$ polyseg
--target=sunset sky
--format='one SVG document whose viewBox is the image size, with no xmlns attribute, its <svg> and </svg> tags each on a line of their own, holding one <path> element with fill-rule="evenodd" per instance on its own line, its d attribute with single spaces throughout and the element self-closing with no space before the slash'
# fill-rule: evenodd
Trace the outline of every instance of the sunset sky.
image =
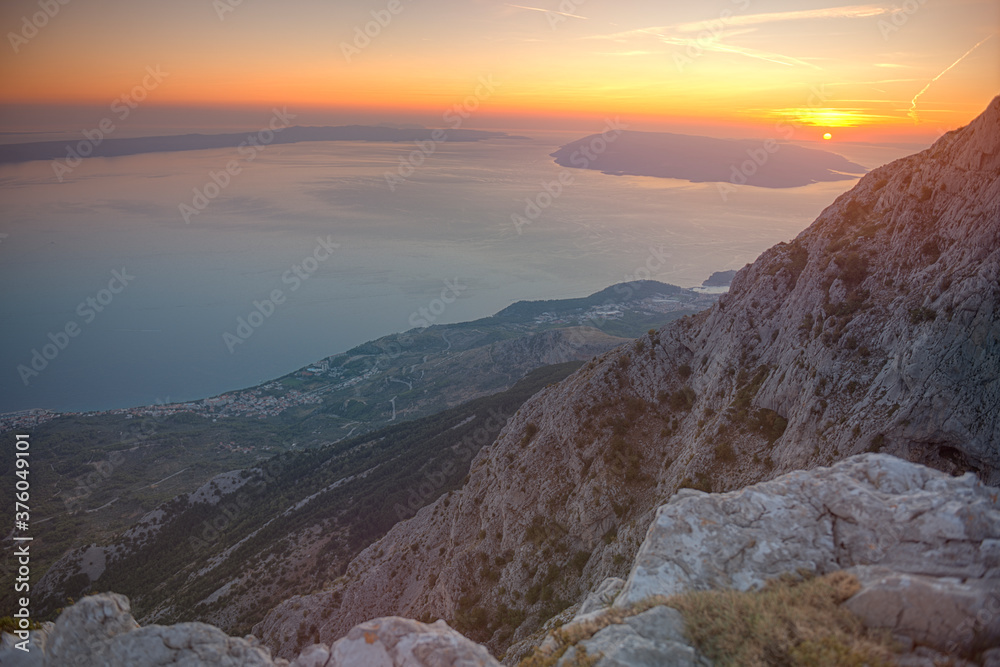
<svg viewBox="0 0 1000 667">
<path fill-rule="evenodd" d="M 148 78 L 147 67 L 167 74 L 149 89 L 129 123 L 212 123 L 241 109 L 262 113 L 276 105 L 299 113 L 299 123 L 392 122 L 441 126 L 443 114 L 459 102 L 475 103 L 465 127 L 587 128 L 606 115 L 620 115 L 638 129 L 698 129 L 723 134 L 762 134 L 784 119 L 801 125 L 800 139 L 818 139 L 830 131 L 834 139 L 872 141 L 934 136 L 970 121 L 1000 90 L 1000 4 L 994 0 L 909 0 L 905 3 L 839 4 L 818 1 L 740 0 L 682 3 L 653 0 L 521 0 L 515 4 L 491 0 L 171 0 L 43 0 L 59 10 L 46 18 L 37 0 L 5 0 L 0 11 L 4 36 L 0 66 L 3 129 L 42 129 L 47 122 L 85 123 Z"/>
</svg>

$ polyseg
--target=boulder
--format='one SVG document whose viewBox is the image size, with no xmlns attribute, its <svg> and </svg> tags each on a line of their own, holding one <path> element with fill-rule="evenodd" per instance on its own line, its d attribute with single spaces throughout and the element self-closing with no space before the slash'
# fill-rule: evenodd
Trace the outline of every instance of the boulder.
<svg viewBox="0 0 1000 667">
<path fill-rule="evenodd" d="M 267 650 L 253 645 L 244 639 L 230 637 L 215 627 L 200 623 L 184 623 L 166 627 L 154 625 L 140 628 L 131 614 L 128 598 L 117 594 L 100 594 L 85 598 L 64 611 L 57 620 L 45 650 L 44 667 L 154 667 L 162 665 L 184 665 L 188 667 L 255 667 L 274 667 Z"/>
<path fill-rule="evenodd" d="M 494 659 L 486 649 L 453 630 L 442 619 L 430 624 L 398 617 L 384 617 L 357 625 L 331 647 L 329 661 L 325 667 L 500 667 L 500 663 Z"/>
<path fill-rule="evenodd" d="M 659 508 L 615 607 L 626 607 L 654 595 L 668 596 L 690 590 L 730 589 L 749 590 L 789 572 L 826 573 L 845 569 L 857 575 L 863 588 L 844 604 L 870 627 L 887 629 L 916 643 L 948 654 L 971 656 L 1000 642 L 1000 490 L 983 485 L 972 473 L 956 477 L 887 455 L 863 453 L 830 467 L 790 473 L 774 480 L 727 493 L 711 494 L 685 489 Z"/>
</svg>

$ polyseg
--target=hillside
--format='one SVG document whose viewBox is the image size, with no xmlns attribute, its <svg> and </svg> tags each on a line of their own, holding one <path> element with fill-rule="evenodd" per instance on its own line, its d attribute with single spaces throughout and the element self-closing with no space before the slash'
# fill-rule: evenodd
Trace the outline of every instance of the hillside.
<svg viewBox="0 0 1000 667">
<path fill-rule="evenodd" d="M 43 573 L 70 549 L 112 542 L 161 504 L 197 490 L 221 473 L 249 468 L 282 453 L 338 444 L 378 429 L 429 416 L 509 389 L 528 373 L 545 365 L 586 360 L 624 343 L 655 326 L 707 307 L 718 298 L 650 280 L 614 286 L 588 298 L 546 301 L 541 314 L 505 314 L 470 322 L 428 327 L 377 339 L 259 386 L 208 399 L 82 414 L 7 415 L 2 428 L 25 428 L 46 445 L 33 455 L 32 506 L 46 521 L 32 525 L 37 542 L 33 556 L 34 571 Z M 0 509 L 12 510 L 14 476 L 0 474 Z M 17 566 L 11 547 L 0 558 L 0 572 L 13 573 Z M 8 601 L 12 591 L 2 591 L 0 603 Z M 143 589 L 129 588 L 130 596 Z"/>
<path fill-rule="evenodd" d="M 459 487 L 478 448 L 494 439 L 507 419 L 530 396 L 580 367 L 581 361 L 537 368 L 509 390 L 429 416 L 321 447 L 287 452 L 248 468 L 219 475 L 193 493 L 180 495 L 150 511 L 120 535 L 70 551 L 34 585 L 35 611 L 41 618 L 90 590 L 111 590 L 128 595 L 143 621 L 200 620 L 243 634 L 273 606 L 293 592 L 309 592 L 335 579 L 355 554 L 426 504 Z"/>
<path fill-rule="evenodd" d="M 1000 536 L 998 488 L 985 486 L 971 473 L 956 477 L 884 454 L 861 454 L 828 467 L 789 473 L 771 481 L 720 495 L 685 489 L 660 506 L 626 580 L 609 578 L 570 611 L 559 615 L 546 637 L 518 667 L 651 667 L 863 665 L 993 667 L 1000 662 L 1000 619 L 988 612 L 1000 591 L 995 543 Z M 17 637 L 6 630 L 0 640 L 0 664 L 24 667 L 130 667 L 246 665 L 265 667 L 385 667 L 500 666 L 489 652 L 439 620 L 431 624 L 398 617 L 374 618 L 357 625 L 335 642 L 310 644 L 291 660 L 276 658 L 251 635 L 241 639 L 199 622 L 138 626 L 126 596 L 101 592 L 64 609 L 57 620 Z"/>
<path fill-rule="evenodd" d="M 563 382 L 531 398 L 472 463 L 469 481 L 458 491 L 428 506 L 361 553 L 335 585 L 311 596 L 296 596 L 275 608 L 254 632 L 281 655 L 295 655 L 300 627 L 315 624 L 318 636 L 328 644 L 365 619 L 395 614 L 427 619 L 441 618 L 509 660 L 526 651 L 543 622 L 577 602 L 606 577 L 625 575 L 657 507 L 683 486 L 721 492 L 772 478 L 784 472 L 826 464 L 866 451 L 889 453 L 951 473 L 971 471 L 989 485 L 1000 481 L 1000 316 L 1000 97 L 967 127 L 945 134 L 930 149 L 876 169 L 838 199 L 793 241 L 773 247 L 735 277 L 729 294 L 708 311 L 671 324 L 596 359 Z"/>
</svg>

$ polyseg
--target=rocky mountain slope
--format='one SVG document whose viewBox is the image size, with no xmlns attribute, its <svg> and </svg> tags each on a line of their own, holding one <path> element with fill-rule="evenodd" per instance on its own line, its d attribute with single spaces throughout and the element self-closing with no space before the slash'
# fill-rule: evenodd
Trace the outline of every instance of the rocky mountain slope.
<svg viewBox="0 0 1000 667">
<path fill-rule="evenodd" d="M 443 618 L 510 661 L 523 652 L 543 622 L 580 600 L 606 577 L 625 575 L 657 507 L 683 486 L 721 492 L 868 451 L 888 452 L 953 473 L 972 471 L 989 484 L 1000 482 L 1000 318 L 1000 106 L 999 97 L 969 126 L 944 135 L 930 149 L 874 170 L 832 204 L 794 241 L 773 247 L 735 277 L 730 293 L 708 312 L 685 318 L 604 355 L 523 405 L 494 443 L 479 451 L 464 487 L 428 506 L 361 553 L 333 586 L 312 595 L 293 597 L 272 611 L 254 631 L 281 655 L 292 656 L 300 645 L 300 628 L 315 625 L 321 640 L 331 642 L 370 617 L 398 614 L 427 619 Z"/>
<path fill-rule="evenodd" d="M 535 392 L 566 377 L 581 365 L 580 361 L 537 368 L 509 390 L 422 418 L 318 448 L 289 452 L 249 468 L 218 475 L 195 492 L 179 496 L 148 513 L 115 539 L 97 542 L 67 552 L 33 587 L 34 612 L 41 616 L 92 590 L 111 590 L 128 596 L 142 622 L 208 621 L 229 632 L 245 632 L 273 606 L 294 592 L 309 592 L 336 578 L 353 556 L 396 524 L 461 483 L 478 448 L 494 439 L 510 415 Z"/>
<path fill-rule="evenodd" d="M 671 665 L 710 666 L 715 661 L 739 664 L 897 664 L 932 667 L 947 656 L 953 666 L 1000 665 L 1000 548 L 1000 503 L 997 488 L 985 486 L 971 473 L 955 477 L 884 454 L 862 454 L 827 468 L 793 472 L 766 483 L 719 495 L 684 489 L 659 508 L 627 578 L 605 580 L 558 630 L 551 633 L 523 665 L 622 667 Z M 138 627 L 123 595 L 105 594 L 89 597 L 64 612 L 57 621 L 20 639 L 7 634 L 0 646 L 0 662 L 14 666 L 149 667 L 156 665 L 290 665 L 285 659 L 276 659 L 252 637 L 236 639 L 202 623 Z M 488 651 L 451 629 L 443 620 L 428 624 L 396 617 L 364 621 L 334 643 L 309 645 L 291 660 L 291 667 L 431 667 L 443 665 L 498 666 Z M 697 595 L 762 587 L 759 596 L 780 588 L 784 591 L 779 611 L 794 613 L 766 639 L 748 624 L 735 623 L 723 604 L 699 603 Z M 764 620 L 771 611 L 762 605 L 754 610 Z M 27 652 L 18 652 L 15 640 L 22 639 Z M 895 637 L 895 644 L 884 641 L 884 631 Z"/>
<path fill-rule="evenodd" d="M 104 546 L 129 539 L 135 526 L 158 514 L 154 508 L 210 484 L 218 474 L 255 467 L 274 455 L 342 444 L 365 433 L 433 415 L 508 390 L 533 370 L 549 364 L 587 360 L 661 324 L 710 306 L 718 297 L 654 281 L 638 281 L 613 286 L 584 298 L 515 303 L 491 317 L 471 322 L 430 326 L 380 338 L 255 387 L 200 401 L 170 403 L 98 413 L 50 415 L 45 423 L 21 423 L 0 415 L 0 428 L 26 428 L 47 445 L 37 455 L 32 487 L 32 507 L 47 520 L 36 525 L 33 570 L 43 573 L 70 551 L 78 548 L 45 583 L 46 603 L 37 610 L 43 614 L 65 604 L 65 597 L 78 598 L 104 566 L 84 567 L 91 576 L 67 567 L 93 544 Z M 0 510 L 13 512 L 14 487 L 13 458 L 0 462 Z M 0 555 L 0 575 L 14 576 L 18 566 L 9 534 Z M 140 614 L 146 611 L 145 585 L 116 589 L 130 596 Z M 12 589 L 0 589 L 0 607 L 13 605 L 16 596 Z M 195 568 L 207 552 L 190 550 L 186 560 Z M 213 509 L 198 520 L 223 521 Z M 222 616 L 195 619 L 228 625 Z M 103 564 L 100 547 L 88 552 Z M 289 588 L 275 585 L 275 590 L 287 593 Z"/>
</svg>

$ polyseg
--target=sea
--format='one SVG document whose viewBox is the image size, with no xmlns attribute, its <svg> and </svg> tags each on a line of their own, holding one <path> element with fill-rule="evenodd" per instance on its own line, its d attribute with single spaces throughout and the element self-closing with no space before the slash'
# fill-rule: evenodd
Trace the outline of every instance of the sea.
<svg viewBox="0 0 1000 667">
<path fill-rule="evenodd" d="M 647 177 L 619 176 L 557 166 L 549 154 L 580 134 L 520 131 L 517 137 L 419 147 L 411 143 L 322 142 L 263 146 L 252 157 L 225 149 L 86 159 L 66 173 L 43 161 L 0 166 L 0 412 L 40 408 L 62 411 L 87 411 L 199 399 L 258 384 L 380 336 L 428 324 L 454 323 L 488 316 L 518 300 L 580 297 L 625 280 L 653 279 L 685 287 L 698 286 L 715 271 L 741 268 L 773 244 L 792 239 L 856 179 L 782 189 L 742 187 L 722 193 L 717 185 Z M 837 146 L 838 153 L 871 168 L 913 151 L 898 146 Z"/>
</svg>

